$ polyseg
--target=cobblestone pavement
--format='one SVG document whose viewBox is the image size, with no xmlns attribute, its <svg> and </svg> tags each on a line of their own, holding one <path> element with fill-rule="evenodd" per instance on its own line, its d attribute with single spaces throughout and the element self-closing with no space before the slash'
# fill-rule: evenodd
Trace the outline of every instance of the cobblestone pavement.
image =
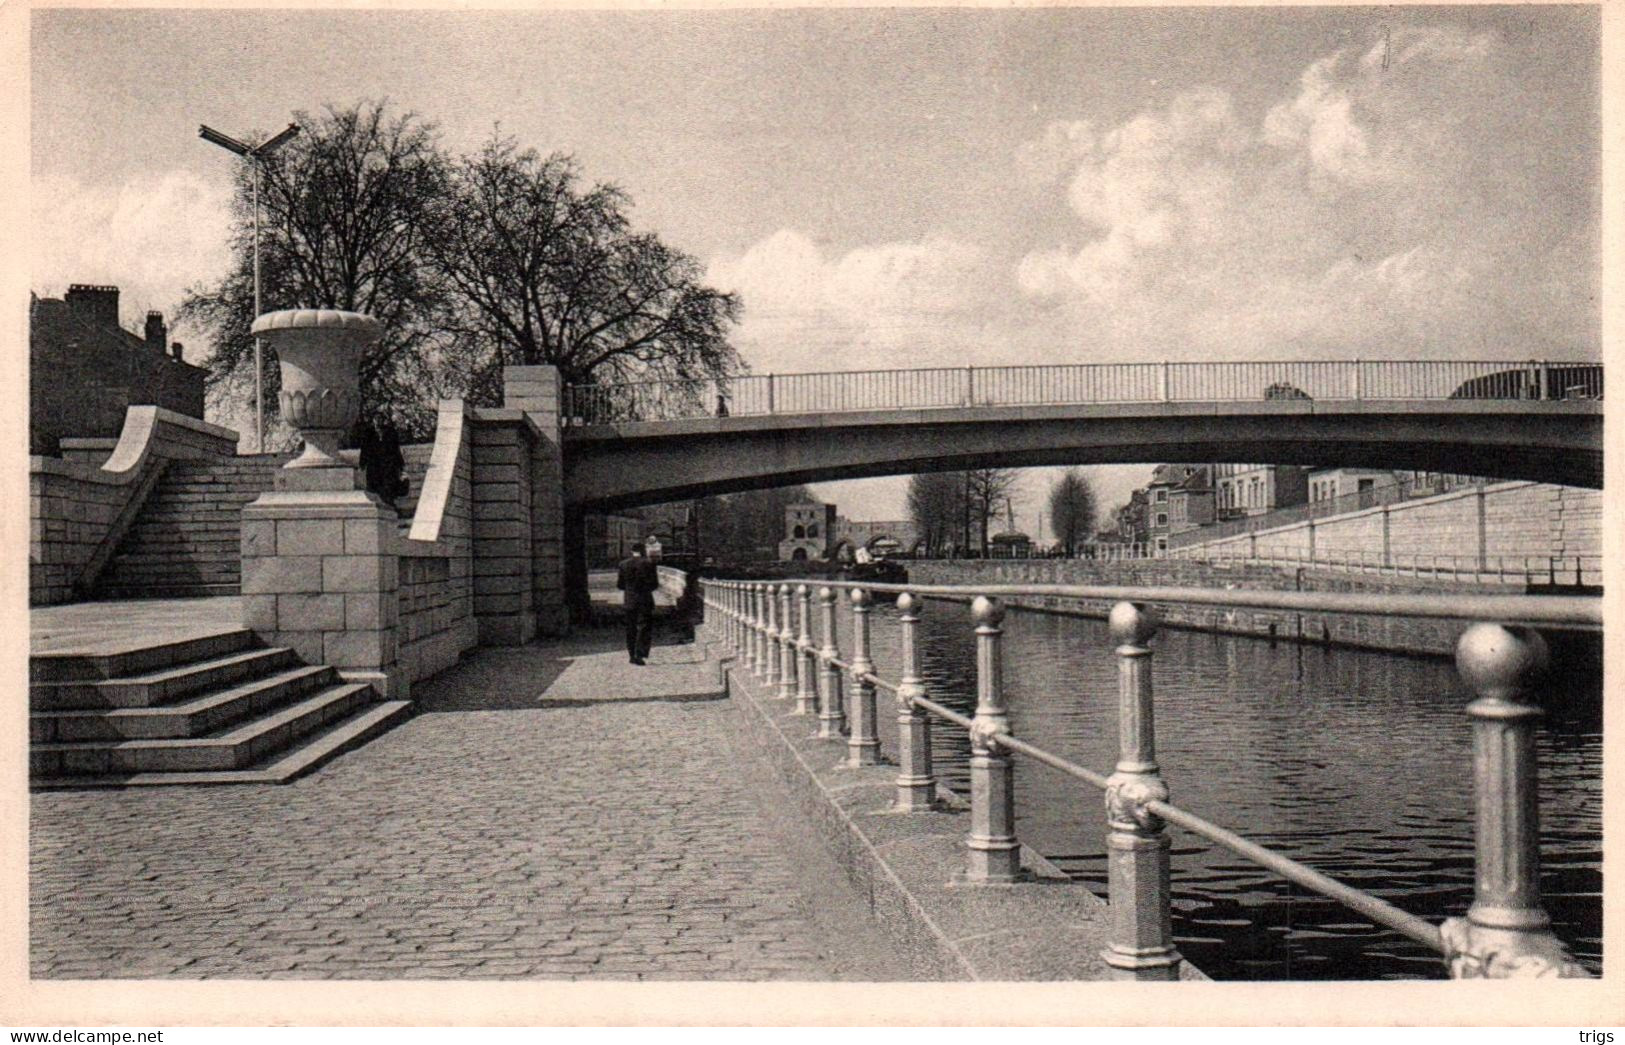
<svg viewBox="0 0 1625 1045">
<path fill-rule="evenodd" d="M 776 979 L 888 978 L 895 958 L 830 926 L 828 895 L 807 889 L 793 828 L 762 803 L 777 781 L 736 739 L 730 703 L 692 682 L 717 677 L 692 646 L 660 645 L 649 669 L 628 669 L 614 633 L 598 633 L 586 645 L 493 649 L 417 688 L 418 715 L 396 729 L 292 785 L 38 793 L 31 801 L 31 966 L 35 978 L 150 977 Z"/>
</svg>

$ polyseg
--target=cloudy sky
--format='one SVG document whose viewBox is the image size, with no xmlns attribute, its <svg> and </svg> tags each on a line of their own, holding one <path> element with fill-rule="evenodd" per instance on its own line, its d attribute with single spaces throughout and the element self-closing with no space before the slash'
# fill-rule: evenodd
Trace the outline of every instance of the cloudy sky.
<svg viewBox="0 0 1625 1045">
<path fill-rule="evenodd" d="M 746 314 L 735 341 L 758 372 L 1031 362 L 1276 358 L 1596 358 L 1600 352 L 1598 31 L 1595 7 L 1305 9 L 808 11 L 441 13 L 36 10 L 32 22 L 33 287 L 51 293 L 77 280 L 121 284 L 127 313 L 172 308 L 183 288 L 222 271 L 231 157 L 195 138 L 200 121 L 234 132 L 280 128 L 297 110 L 384 96 L 437 122 L 451 148 L 472 149 L 494 125 L 543 151 L 572 151 L 592 178 L 617 182 L 634 196 L 637 220 L 704 261 L 714 282 L 742 293 Z M 878 480 L 822 486 L 854 518 L 902 514 L 902 482 Z M 1145 468 L 1095 469 L 1108 500 L 1119 501 Z M 1027 529 L 1048 475 L 1024 482 Z"/>
</svg>

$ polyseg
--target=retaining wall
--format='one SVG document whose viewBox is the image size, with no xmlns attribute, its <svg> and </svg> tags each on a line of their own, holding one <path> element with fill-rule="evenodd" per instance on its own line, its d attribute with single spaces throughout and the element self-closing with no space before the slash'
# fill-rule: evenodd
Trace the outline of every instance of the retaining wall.
<svg viewBox="0 0 1625 1045">
<path fill-rule="evenodd" d="M 909 563 L 909 580 L 922 584 L 1046 584 L 1170 586 L 1278 591 L 1386 593 L 1395 594 L 1524 593 L 1524 586 L 1364 576 L 1309 568 L 1288 569 L 1256 565 L 1227 565 L 1188 560 L 1148 560 L 1111 563 L 1082 560 L 1046 560 L 1019 562 L 926 560 Z M 1297 612 L 1216 607 L 1167 605 L 1158 608 L 1166 626 L 1418 654 L 1453 655 L 1457 639 L 1470 622 L 1463 620 Z M 1011 606 L 1105 618 L 1112 602 L 1037 595 L 1006 598 Z"/>
<path fill-rule="evenodd" d="M 85 596 L 170 460 L 201 458 L 228 458 L 235 455 L 237 432 L 155 406 L 129 406 L 122 433 L 104 464 L 94 465 L 85 460 L 36 456 L 30 458 L 30 605 L 61 604 Z"/>
<path fill-rule="evenodd" d="M 1179 553 L 1268 557 L 1380 557 L 1386 562 L 1410 562 L 1436 555 L 1490 562 L 1498 558 L 1599 556 L 1602 549 L 1602 491 L 1527 482 L 1507 482 L 1484 485 L 1408 501 L 1399 501 L 1330 517 L 1301 520 L 1204 541 L 1199 530 L 1170 543 Z"/>
</svg>

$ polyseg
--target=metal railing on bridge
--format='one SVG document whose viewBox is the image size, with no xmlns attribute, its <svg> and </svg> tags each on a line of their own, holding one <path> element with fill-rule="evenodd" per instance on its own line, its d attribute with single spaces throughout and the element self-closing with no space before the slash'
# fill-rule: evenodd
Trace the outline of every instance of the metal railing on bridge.
<svg viewBox="0 0 1625 1045">
<path fill-rule="evenodd" d="M 571 426 L 716 417 L 906 409 L 1277 400 L 1414 400 L 1601 399 L 1604 390 L 1601 364 L 1487 361 L 1389 361 L 1358 360 L 1207 363 L 1130 363 L 912 369 L 762 375 L 566 386 L 563 416 Z"/>
<path fill-rule="evenodd" d="M 1454 978 L 1588 977 L 1553 933 L 1540 896 L 1535 725 L 1541 714 L 1539 685 L 1550 654 L 1532 624 L 1601 627 L 1601 599 L 1576 596 L 1411 596 L 1044 585 L 914 586 L 825 581 L 815 593 L 821 609 L 819 640 L 812 636 L 812 588 L 807 584 L 703 580 L 707 623 L 738 661 L 738 671 L 795 704 L 796 713 L 817 716 L 819 737 L 846 741 L 848 766 L 880 765 L 876 690 L 893 694 L 898 718 L 896 811 L 925 814 L 937 806 L 928 715 L 965 728 L 970 741 L 971 813 L 963 881 L 978 885 L 1021 880 L 1012 756 L 1020 755 L 1105 791 L 1110 939 L 1102 957 L 1121 979 L 1177 980 L 1182 959 L 1172 937 L 1169 823 L 1181 827 L 1441 954 Z M 1172 802 L 1155 756 L 1151 638 L 1158 627 L 1155 603 L 1222 605 L 1360 614 L 1392 614 L 1477 621 L 1460 636 L 1457 670 L 1478 696 L 1466 709 L 1474 735 L 1476 870 L 1474 900 L 1465 915 L 1435 924 L 1252 841 Z M 1115 601 L 1108 620 L 1119 668 L 1119 759 L 1111 774 L 1097 772 L 1014 736 L 1004 701 L 1001 598 L 1025 594 Z M 930 699 L 921 674 L 918 630 L 924 598 L 970 602 L 977 650 L 977 705 L 969 717 Z M 871 660 L 870 616 L 873 592 L 896 593 L 902 637 L 899 678 L 882 679 Z M 853 650 L 846 660 L 837 644 L 836 607 L 842 589 L 853 618 Z M 850 691 L 850 706 L 843 706 L 843 679 Z"/>
</svg>

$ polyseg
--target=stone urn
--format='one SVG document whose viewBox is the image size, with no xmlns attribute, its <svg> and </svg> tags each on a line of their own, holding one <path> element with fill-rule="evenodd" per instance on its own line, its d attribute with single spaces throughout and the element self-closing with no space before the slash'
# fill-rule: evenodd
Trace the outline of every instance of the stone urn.
<svg viewBox="0 0 1625 1045">
<path fill-rule="evenodd" d="M 282 416 L 300 432 L 305 446 L 303 453 L 284 467 L 289 468 L 350 467 L 338 457 L 340 442 L 359 414 L 359 365 L 363 352 L 380 338 L 383 326 L 370 315 L 333 309 L 291 309 L 267 313 L 254 320 L 251 333 L 270 342 L 279 358 L 281 381 L 279 404 Z"/>
</svg>

